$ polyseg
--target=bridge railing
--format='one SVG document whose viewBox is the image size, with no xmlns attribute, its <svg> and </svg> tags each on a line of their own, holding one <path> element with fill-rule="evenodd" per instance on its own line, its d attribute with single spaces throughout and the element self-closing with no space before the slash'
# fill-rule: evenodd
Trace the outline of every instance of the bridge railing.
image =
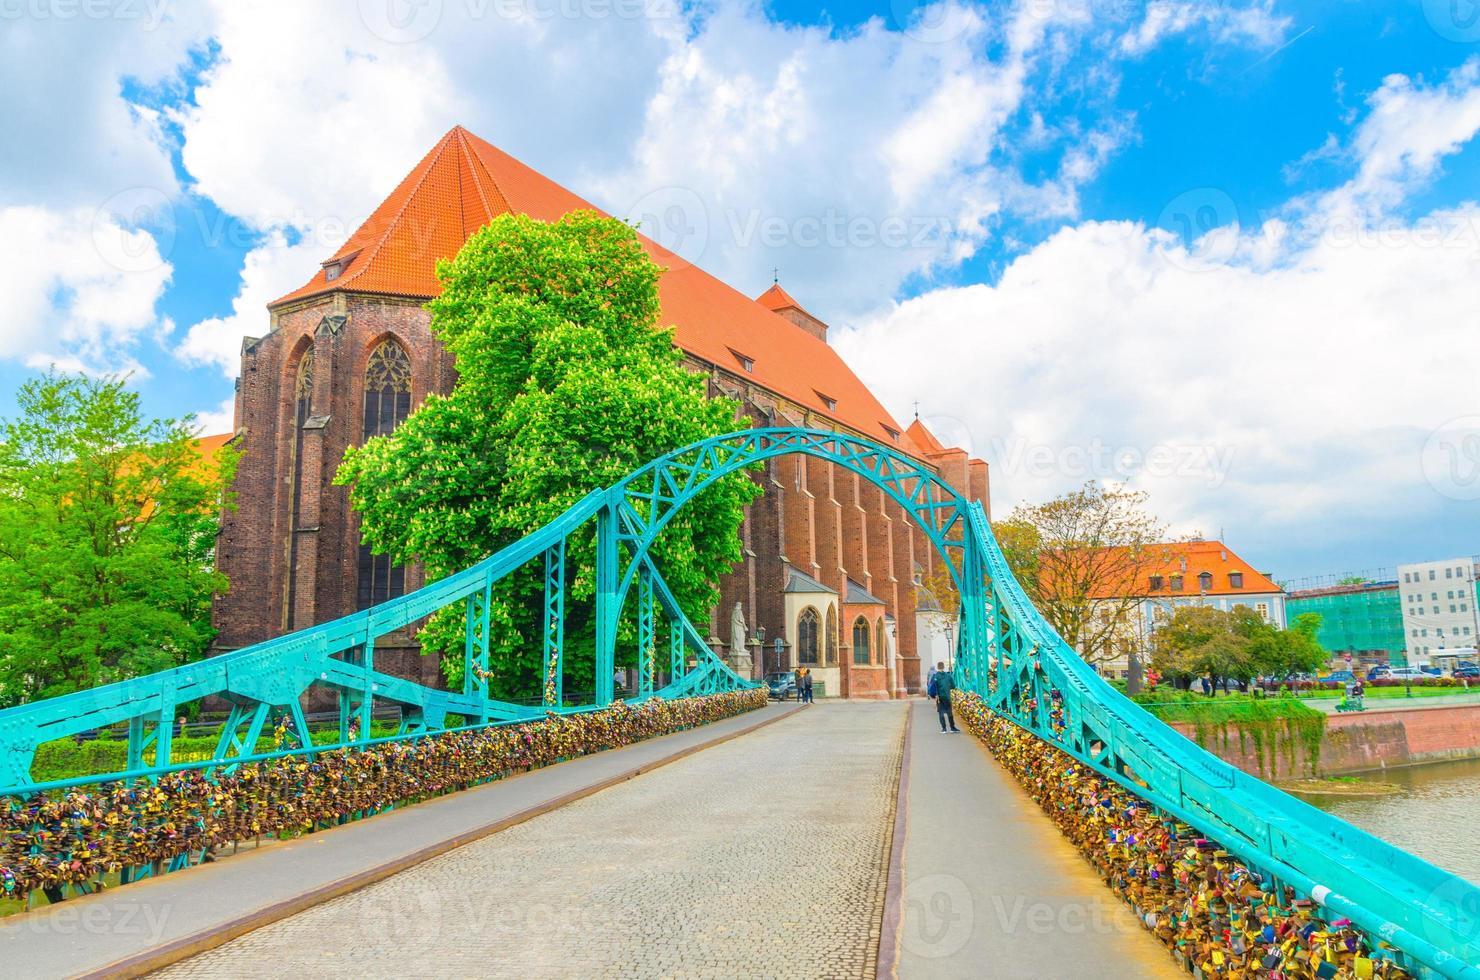
<svg viewBox="0 0 1480 980">
<path fill-rule="evenodd" d="M 839 432 L 770 427 L 727 434 L 673 452 L 610 488 L 591 492 L 554 521 L 474 566 L 372 610 L 172 671 L 0 712 L 0 795 L 31 793 L 30 764 L 37 743 L 105 724 L 129 723 L 131 776 L 170 774 L 169 734 L 175 711 L 182 701 L 220 695 L 234 706 L 215 758 L 194 768 L 216 770 L 252 755 L 269 717 L 286 714 L 300 742 L 292 751 L 313 754 L 299 699 L 312 686 L 328 687 L 340 696 L 340 747 L 367 744 L 375 699 L 400 702 L 411 720 L 394 741 L 444 729 L 451 714 L 487 725 L 572 710 L 557 696 L 534 708 L 488 698 L 488 613 L 492 583 L 533 561 L 545 561 L 544 665 L 558 680 L 563 650 L 564 541 L 589 521 L 597 527 L 595 707 L 610 703 L 618 619 L 635 589 L 642 696 L 671 699 L 754 687 L 717 658 L 680 608 L 650 555 L 651 543 L 681 508 L 718 480 L 777 456 L 795 452 L 831 462 L 877 485 L 916 521 L 960 589 L 962 606 L 957 665 L 964 686 L 982 695 L 993 710 L 1223 844 L 1254 866 L 1401 949 L 1412 962 L 1447 976 L 1475 977 L 1480 951 L 1480 889 L 1303 803 L 1212 756 L 1110 687 L 1052 630 L 1013 577 L 980 505 L 965 499 L 929 468 L 887 446 Z M 465 684 L 460 693 L 432 689 L 374 670 L 375 639 L 458 602 L 466 608 Z M 668 618 L 672 681 L 658 689 L 655 684 L 658 617 Z"/>
<path fill-rule="evenodd" d="M 1214 838 L 1254 867 L 1291 886 L 1341 918 L 1348 918 L 1376 938 L 1396 946 L 1416 962 L 1445 976 L 1480 977 L 1480 888 L 1308 804 L 1214 756 L 1115 690 L 1056 634 L 1016 582 L 979 506 L 973 506 L 972 527 L 984 549 L 994 600 L 1012 611 L 1016 628 L 1036 653 L 1019 667 L 1016 687 L 1000 673 L 994 690 L 981 692 L 996 710 L 1174 816 Z M 1027 690 L 1035 701 L 1061 698 L 1066 719 L 1062 728 L 1045 730 L 1040 712 L 1024 712 L 1014 696 Z M 1044 683 L 1031 681 L 1041 663 Z"/>
</svg>

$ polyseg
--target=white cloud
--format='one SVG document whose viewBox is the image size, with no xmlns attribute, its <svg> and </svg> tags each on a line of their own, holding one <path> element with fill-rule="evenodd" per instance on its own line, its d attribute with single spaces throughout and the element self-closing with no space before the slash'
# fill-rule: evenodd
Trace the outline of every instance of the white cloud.
<svg viewBox="0 0 1480 980">
<path fill-rule="evenodd" d="M 195 430 L 200 435 L 210 435 L 233 432 L 235 423 L 234 417 L 235 397 L 228 397 L 214 409 L 203 410 L 195 412 Z"/>
<path fill-rule="evenodd" d="M 1394 206 L 1411 187 L 1433 178 L 1443 158 L 1456 152 L 1480 131 L 1480 58 L 1471 58 L 1436 86 L 1398 74 L 1388 76 L 1368 101 L 1369 112 L 1358 127 L 1351 146 L 1361 165 L 1357 174 L 1345 190 L 1353 199 L 1377 206 Z"/>
<path fill-rule="evenodd" d="M 1145 15 L 1138 26 L 1120 36 L 1119 48 L 1124 54 L 1140 56 L 1169 37 L 1201 31 L 1217 43 L 1269 48 L 1282 43 L 1291 23 L 1290 18 L 1275 13 L 1273 0 L 1256 0 L 1242 7 L 1224 0 L 1153 0 L 1145 7 Z"/>
<path fill-rule="evenodd" d="M 282 231 L 272 231 L 264 243 L 248 252 L 244 258 L 240 290 L 232 302 L 232 312 L 226 316 L 209 318 L 191 326 L 173 352 L 188 366 L 215 365 L 226 377 L 235 378 L 239 372 L 242 338 L 249 336 L 262 336 L 268 329 L 267 303 L 303 284 L 333 245 L 311 239 L 290 247 Z"/>
<path fill-rule="evenodd" d="M 935 290 L 837 335 L 836 343 L 884 399 L 898 408 L 920 397 L 940 425 L 968 435 L 973 450 L 993 462 L 993 496 L 1000 513 L 1021 499 L 1041 499 L 1090 478 L 1123 479 L 1152 491 L 1156 508 L 1181 529 L 1215 533 L 1224 522 L 1336 538 L 1360 522 L 1436 513 L 1450 502 L 1426 480 L 1422 455 L 1425 438 L 1456 418 L 1474 415 L 1475 338 L 1480 327 L 1480 206 L 1469 204 L 1406 218 L 1371 203 L 1397 206 L 1480 128 L 1472 107 L 1480 82 L 1472 63 L 1432 88 L 1397 76 L 1385 80 L 1354 140 L 1359 172 L 1349 185 L 1292 202 L 1287 215 L 1246 232 L 1227 226 L 1191 245 L 1166 231 L 1130 222 L 1087 222 L 1063 229 L 1012 262 L 997 284 Z"/>
<path fill-rule="evenodd" d="M 131 366 L 125 349 L 160 326 L 155 308 L 173 272 L 150 232 L 129 226 L 111 213 L 84 208 L 56 211 L 40 207 L 0 208 L 0 294 L 6 298 L 0 326 L 0 357 L 36 364 L 52 362 L 99 371 Z"/>
<path fill-rule="evenodd" d="M 120 95 L 126 81 L 146 88 L 171 81 L 191 49 L 203 43 L 209 26 L 207 14 L 192 4 L 141 3 L 105 5 L 111 17 L 93 17 L 76 8 L 71 16 L 60 16 L 58 5 L 32 4 L 4 17 L 0 40 L 0 91 L 11 93 L 0 104 L 0 207 L 19 204 L 57 208 L 96 206 L 119 191 L 145 186 L 172 196 L 177 186 L 157 114 L 130 103 Z"/>
</svg>

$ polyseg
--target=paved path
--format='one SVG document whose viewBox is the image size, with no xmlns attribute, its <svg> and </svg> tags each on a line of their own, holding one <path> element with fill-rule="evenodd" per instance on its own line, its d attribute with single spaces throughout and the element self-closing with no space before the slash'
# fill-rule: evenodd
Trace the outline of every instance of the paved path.
<svg viewBox="0 0 1480 980">
<path fill-rule="evenodd" d="M 280 904 L 301 901 L 306 892 L 342 889 L 357 876 L 383 874 L 386 868 L 472 837 L 556 801 L 725 738 L 799 709 L 797 705 L 776 705 L 684 732 L 581 758 L 331 830 L 249 851 L 210 864 L 0 920 L 0 976 L 48 977 L 69 976 L 99 970 L 135 957 L 148 957 L 169 946 L 188 946 L 208 932 L 229 928 L 244 917 L 267 912 L 282 915 Z"/>
<path fill-rule="evenodd" d="M 970 734 L 940 735 L 932 702 L 914 701 L 902 871 L 903 897 L 899 939 L 898 976 L 904 979 L 992 977 L 1044 980 L 1104 978 L 1185 978 L 1162 945 L 1135 920 L 1024 791 L 993 761 L 983 745 Z"/>
<path fill-rule="evenodd" d="M 165 971 L 171 977 L 390 976 L 873 977 L 907 705 L 899 703 L 822 703 L 738 740 L 725 743 L 409 869 L 392 878 L 273 924 Z"/>
</svg>

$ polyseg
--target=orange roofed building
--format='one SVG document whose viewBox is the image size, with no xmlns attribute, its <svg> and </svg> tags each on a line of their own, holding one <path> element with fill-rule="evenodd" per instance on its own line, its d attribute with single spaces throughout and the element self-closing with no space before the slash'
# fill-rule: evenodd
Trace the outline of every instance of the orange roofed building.
<svg viewBox="0 0 1480 980">
<path fill-rule="evenodd" d="M 1137 568 L 1135 581 L 1120 587 L 1109 585 L 1088 597 L 1103 602 L 1124 597 L 1138 598 L 1129 624 L 1135 635 L 1129 638 L 1144 656 L 1149 655 L 1151 634 L 1169 621 L 1179 606 L 1204 605 L 1228 611 L 1239 605 L 1247 606 L 1277 628 L 1286 628 L 1285 591 L 1266 574 L 1260 572 L 1218 540 L 1194 540 L 1153 545 L 1157 560 Z M 1123 678 L 1128 666 L 1123 656 L 1100 666 Z"/>
<path fill-rule="evenodd" d="M 442 138 L 352 236 L 299 288 L 269 304 L 269 332 L 244 341 L 236 399 L 237 509 L 224 519 L 217 560 L 233 584 L 214 609 L 220 648 L 234 648 L 354 612 L 422 585 L 420 568 L 396 566 L 362 546 L 346 489 L 330 485 L 345 448 L 391 431 L 431 392 L 448 392 L 456 379 L 452 357 L 432 338 L 424 303 L 439 292 L 435 262 L 454 255 L 473 232 L 500 214 L 516 211 L 547 222 L 592 205 L 459 126 Z M 722 600 L 711 613 L 710 634 L 729 638 L 738 613 L 750 635 L 764 629 L 765 644 L 751 644 L 754 672 L 810 665 L 828 694 L 888 698 L 920 687 L 919 638 L 929 632 L 916 620 L 914 582 L 935 569 L 931 547 L 898 506 L 851 473 L 817 460 L 791 456 L 771 461 L 757 478 L 767 493 L 750 507 L 743 528 L 743 561 L 721 582 Z M 987 465 L 941 444 L 918 422 L 903 429 L 828 344 L 828 328 L 777 284 L 753 300 L 643 236 L 643 247 L 665 271 L 659 283 L 663 324 L 671 324 L 686 367 L 707 377 L 710 394 L 738 401 L 746 424 L 831 428 L 883 442 L 920 459 L 965 495 L 987 502 Z M 402 675 L 437 684 L 439 668 L 405 635 L 377 645 L 377 662 Z"/>
</svg>

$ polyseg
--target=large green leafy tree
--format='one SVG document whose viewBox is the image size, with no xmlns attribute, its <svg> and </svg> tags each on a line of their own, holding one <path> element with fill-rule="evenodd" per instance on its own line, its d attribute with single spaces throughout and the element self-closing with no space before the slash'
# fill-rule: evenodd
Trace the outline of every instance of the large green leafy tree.
<svg viewBox="0 0 1480 980">
<path fill-rule="evenodd" d="M 1180 606 L 1165 626 L 1154 633 L 1152 639 L 1152 663 L 1163 675 L 1186 682 L 1196 677 L 1207 677 L 1215 687 L 1223 677 L 1247 682 L 1260 674 L 1279 677 L 1293 672 L 1312 671 L 1323 666 L 1328 656 L 1314 639 L 1320 625 L 1319 614 L 1300 614 L 1290 628 L 1282 630 L 1267 622 L 1245 604 L 1226 611 L 1209 606 Z"/>
<path fill-rule="evenodd" d="M 473 235 L 454 259 L 438 264 L 443 293 L 430 303 L 433 332 L 455 357 L 459 377 L 449 396 L 430 396 L 395 432 L 348 451 L 335 479 L 351 486 L 351 502 L 361 514 L 364 537 L 376 551 L 423 563 L 431 580 L 460 570 L 546 524 L 591 490 L 608 485 L 655 457 L 703 438 L 737 429 L 735 402 L 706 396 L 705 379 L 683 369 L 669 329 L 659 329 L 658 281 L 662 270 L 647 256 L 630 226 L 591 212 L 576 212 L 550 224 L 519 215 L 503 215 Z M 720 481 L 681 511 L 654 548 L 665 579 L 690 618 L 699 622 L 718 597 L 714 582 L 741 557 L 738 531 L 746 504 L 762 491 L 747 475 L 736 474 Z M 490 691 L 499 697 L 528 697 L 540 691 L 542 565 L 537 561 L 495 585 L 490 644 Z M 594 532 L 588 526 L 567 545 L 566 688 L 578 690 L 594 676 Z M 419 635 L 425 651 L 440 653 L 449 684 L 462 683 L 462 611 L 448 608 L 434 615 Z M 630 622 L 624 624 L 619 663 L 634 659 Z"/>
<path fill-rule="evenodd" d="M 226 590 L 226 578 L 214 570 L 214 546 L 225 491 L 235 467 L 236 453 L 225 448 L 210 460 L 201 457 L 190 420 L 148 420 L 141 412 L 138 396 L 126 389 L 123 380 L 52 373 L 26 382 L 19 391 L 19 415 L 0 422 L 0 704 L 58 695 L 174 666 L 201 657 L 212 637 L 209 615 L 212 594 Z"/>
</svg>

